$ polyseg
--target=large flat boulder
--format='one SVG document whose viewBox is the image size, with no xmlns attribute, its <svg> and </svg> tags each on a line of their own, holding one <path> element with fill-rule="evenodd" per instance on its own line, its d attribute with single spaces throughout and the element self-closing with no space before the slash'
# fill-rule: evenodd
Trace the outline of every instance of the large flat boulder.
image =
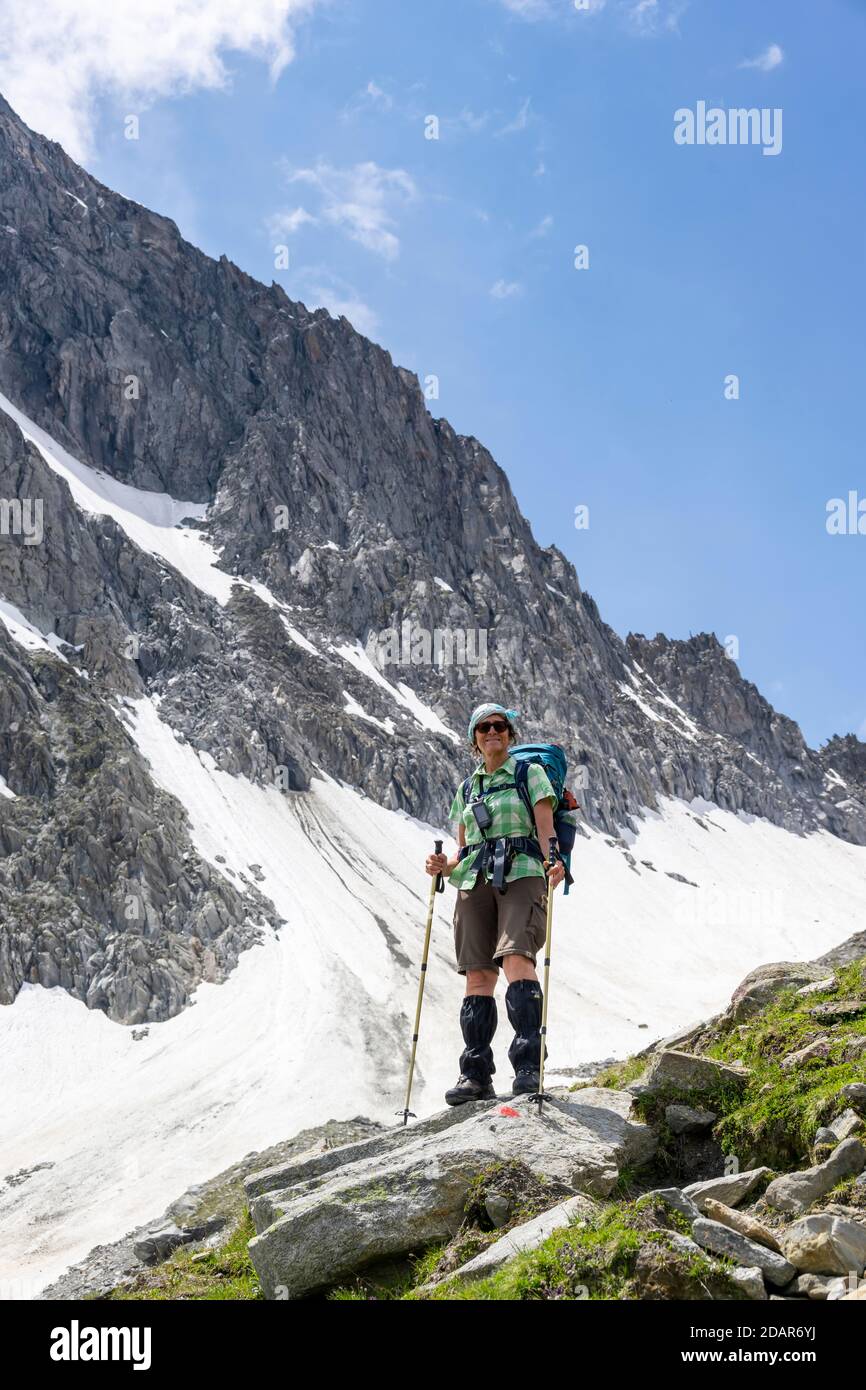
<svg viewBox="0 0 866 1390">
<path fill-rule="evenodd" d="M 293 1159 L 252 1173 L 243 1182 L 249 1204 L 263 1193 L 284 1188 L 298 1182 L 319 1178 L 357 1159 L 364 1158 L 386 1157 L 422 1135 L 437 1134 L 466 1120 L 466 1115 L 459 1107 L 452 1107 L 408 1126 L 396 1126 L 369 1137 L 298 1159 Z"/>
<path fill-rule="evenodd" d="M 644 1074 L 640 1079 L 642 1093 L 650 1093 L 664 1090 L 683 1094 L 695 1092 L 711 1093 L 721 1086 L 730 1085 L 741 1091 L 746 1085 L 751 1074 L 748 1068 L 720 1062 L 713 1059 L 672 1049 L 666 1049 L 653 1056 Z"/>
<path fill-rule="evenodd" d="M 610 1195 L 622 1166 L 641 1166 L 653 1157 L 658 1141 L 648 1126 L 630 1120 L 631 1094 L 594 1086 L 574 1092 L 554 1088 L 540 1115 L 528 1096 L 464 1106 L 451 1112 L 457 1117 L 442 1125 L 439 1115 L 399 1133 L 399 1139 L 383 1149 L 379 1137 L 340 1150 L 280 1170 L 285 1184 L 277 1186 L 275 1176 L 253 1175 L 247 1187 L 259 1191 L 250 1204 L 257 1235 L 250 1243 L 250 1255 L 267 1298 L 296 1298 L 345 1279 L 368 1264 L 396 1257 L 451 1237 L 458 1228 L 471 1183 L 480 1171 L 496 1160 L 520 1159 L 537 1175 L 556 1179 L 595 1198 Z"/>
</svg>

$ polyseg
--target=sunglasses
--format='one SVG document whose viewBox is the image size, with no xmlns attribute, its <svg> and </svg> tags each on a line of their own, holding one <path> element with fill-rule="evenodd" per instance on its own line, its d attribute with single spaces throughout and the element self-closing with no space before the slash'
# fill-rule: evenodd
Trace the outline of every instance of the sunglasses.
<svg viewBox="0 0 866 1390">
<path fill-rule="evenodd" d="M 485 734 L 491 731 L 501 734 L 508 730 L 510 726 L 506 722 L 497 720 L 486 720 L 475 725 L 476 732 Z"/>
</svg>

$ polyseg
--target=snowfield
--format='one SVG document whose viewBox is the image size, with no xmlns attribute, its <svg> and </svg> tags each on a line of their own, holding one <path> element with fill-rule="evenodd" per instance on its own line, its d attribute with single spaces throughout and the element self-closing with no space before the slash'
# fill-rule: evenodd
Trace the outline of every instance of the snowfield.
<svg viewBox="0 0 866 1390">
<path fill-rule="evenodd" d="M 198 852 L 241 891 L 253 879 L 285 923 L 248 951 L 223 985 L 202 984 L 181 1016 L 139 1029 L 118 1025 L 57 989 L 27 985 L 0 1015 L 3 1086 L 0 1113 L 0 1298 L 31 1298 L 92 1249 L 155 1217 L 189 1186 L 309 1125 L 362 1115 L 393 1124 L 404 1098 L 429 884 L 422 866 L 438 830 L 381 807 L 323 774 L 304 794 L 257 786 L 219 770 L 211 757 L 178 740 L 159 714 L 158 700 L 125 701 L 118 711 L 161 786 L 183 803 Z M 722 1009 L 742 976 L 764 961 L 814 958 L 862 927 L 866 851 L 821 831 L 801 838 L 753 817 L 725 813 L 711 803 L 668 801 L 617 840 L 593 830 L 577 841 L 572 894 L 556 894 L 547 1080 L 580 1063 L 621 1057 Z M 112 516 L 136 545 L 160 558 L 223 605 L 241 582 L 280 612 L 287 636 L 314 660 L 338 661 L 358 671 L 392 699 L 394 717 L 460 741 L 404 682 L 388 683 L 359 643 L 319 649 L 288 620 L 289 609 L 257 581 L 240 581 L 216 568 L 219 556 L 204 534 L 179 522 L 204 515 L 204 506 L 129 487 L 79 462 L 0 395 L 0 408 L 13 417 L 85 511 Z M 464 987 L 453 960 L 453 889 L 438 897 L 411 1105 L 419 1118 L 443 1107 L 443 1091 L 457 1079 L 462 1040 L 458 1018 Z M 698 727 L 637 667 L 620 689 L 654 720 L 668 719 L 689 737 Z M 68 660 L 55 633 L 43 633 L 0 593 L 0 620 L 19 644 Z M 495 1084 L 510 1095 L 509 1026 L 500 981 Z M 387 729 L 395 722 L 374 718 L 346 691 L 347 710 Z M 0 776 L 0 798 L 14 795 Z"/>
<path fill-rule="evenodd" d="M 210 757 L 177 740 L 150 700 L 125 704 L 123 717 L 161 785 L 185 804 L 197 850 L 239 888 L 251 865 L 261 865 L 260 890 L 271 899 L 286 925 L 246 952 L 225 984 L 199 986 L 192 1006 L 170 1021 L 149 1025 L 143 1039 L 58 990 L 25 985 L 13 1005 L 0 1011 L 5 1103 L 0 1114 L 0 1175 L 31 1175 L 5 1186 L 0 1214 L 0 1298 L 30 1298 L 96 1245 L 117 1239 L 186 1190 L 243 1156 L 331 1118 L 365 1115 L 392 1124 L 403 1102 L 428 888 L 422 862 L 437 831 L 373 804 L 352 789 L 322 777 L 305 795 L 262 788 L 218 770 Z M 667 802 L 661 814 L 648 811 L 627 853 L 598 831 L 577 842 L 574 890 L 555 904 L 547 1079 L 555 1084 L 558 1068 L 626 1054 L 722 1008 L 744 973 L 766 960 L 813 958 L 860 928 L 866 851 L 821 832 L 802 838 L 756 819 L 731 815 L 708 803 Z M 452 889 L 437 901 L 412 1104 L 419 1117 L 443 1107 L 443 1091 L 456 1080 L 461 1043 L 458 1016 L 463 987 L 452 957 Z M 510 1092 L 509 1028 L 500 981 L 495 1084 Z M 698 887 L 671 879 L 676 872 Z"/>
</svg>

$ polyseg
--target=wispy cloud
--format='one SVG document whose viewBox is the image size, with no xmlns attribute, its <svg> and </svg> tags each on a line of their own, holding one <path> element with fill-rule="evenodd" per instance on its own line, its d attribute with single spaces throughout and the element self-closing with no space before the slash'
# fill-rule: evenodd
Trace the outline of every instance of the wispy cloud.
<svg viewBox="0 0 866 1390">
<path fill-rule="evenodd" d="M 738 66 L 742 68 L 754 68 L 766 72 L 772 71 L 782 63 L 784 58 L 784 52 L 778 44 L 773 43 L 761 54 L 756 58 L 743 60 Z"/>
<path fill-rule="evenodd" d="M 393 105 L 393 98 L 389 95 L 372 80 L 368 83 L 362 95 L 368 103 L 384 110 L 390 110 Z"/>
<path fill-rule="evenodd" d="M 486 127 L 490 119 L 490 113 L 486 111 L 477 113 L 468 108 L 464 107 L 457 116 L 445 116 L 440 118 L 440 129 L 451 135 L 458 134 L 478 134 Z"/>
<path fill-rule="evenodd" d="M 531 20 L 542 19 L 551 16 L 552 8 L 548 0 L 501 0 L 502 4 L 507 11 L 524 19 Z"/>
<path fill-rule="evenodd" d="M 540 220 L 540 221 L 532 230 L 529 234 L 530 239 L 542 238 L 546 236 L 552 228 L 554 223 L 554 217 L 548 214 Z"/>
<path fill-rule="evenodd" d="M 297 232 L 301 226 L 307 223 L 316 224 L 317 219 L 309 213 L 302 207 L 298 207 L 291 211 L 281 211 L 270 216 L 266 223 L 269 234 L 274 237 L 283 236 L 290 236 Z"/>
<path fill-rule="evenodd" d="M 558 13 L 562 13 L 566 2 L 569 8 L 578 9 L 585 12 L 597 12 L 605 7 L 607 0 L 582 0 L 579 6 L 572 0 L 559 0 L 559 4 L 554 4 L 552 0 L 499 0 L 507 11 L 521 18 L 532 21 L 553 17 Z"/>
<path fill-rule="evenodd" d="M 625 11 L 626 26 L 634 33 L 643 37 L 651 37 L 664 32 L 678 33 L 679 20 L 688 5 L 688 0 L 626 0 Z"/>
<path fill-rule="evenodd" d="M 394 98 L 376 83 L 372 78 L 357 95 L 351 104 L 345 107 L 340 114 L 344 120 L 351 120 L 366 112 L 373 111 L 384 113 L 390 112 L 394 107 Z"/>
<path fill-rule="evenodd" d="M 399 255 L 400 243 L 395 228 L 395 210 L 417 197 L 417 189 L 410 175 L 401 169 L 384 169 L 371 160 L 344 170 L 320 160 L 315 167 L 295 170 L 289 174 L 289 183 L 304 183 L 320 194 L 319 219 L 342 230 L 352 240 L 387 260 L 393 260 Z"/>
<path fill-rule="evenodd" d="M 101 95 L 128 101 L 139 111 L 157 98 L 204 89 L 226 88 L 230 79 L 222 58 L 226 52 L 244 52 L 265 62 L 274 81 L 294 56 L 293 27 L 322 0 L 245 0 L 242 6 L 231 0 L 149 0 L 147 4 L 120 3 L 116 0 L 40 0 L 39 5 L 24 5 L 18 0 L 0 0 L 0 89 L 22 118 L 41 133 L 59 141 L 80 162 L 93 154 L 95 109 Z"/>
<path fill-rule="evenodd" d="M 496 133 L 499 135 L 505 135 L 522 132 L 527 128 L 532 118 L 530 112 L 531 102 L 531 98 L 527 97 L 523 103 L 514 119 Z"/>
<path fill-rule="evenodd" d="M 502 300 L 519 296 L 523 293 L 523 286 L 518 282 L 510 282 L 500 279 L 491 286 L 489 293 L 493 298 Z"/>
</svg>

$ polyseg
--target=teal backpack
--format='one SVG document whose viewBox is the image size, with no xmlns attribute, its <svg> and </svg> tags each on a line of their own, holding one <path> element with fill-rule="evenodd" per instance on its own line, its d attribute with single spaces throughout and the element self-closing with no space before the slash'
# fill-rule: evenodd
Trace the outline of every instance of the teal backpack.
<svg viewBox="0 0 866 1390">
<path fill-rule="evenodd" d="M 566 874 L 564 894 L 567 895 L 573 880 L 570 870 L 570 860 L 576 837 L 577 817 L 576 813 L 578 804 L 571 791 L 566 788 L 567 762 L 565 753 L 561 746 L 553 744 L 526 744 L 515 746 L 508 751 L 517 763 L 514 784 L 534 826 L 533 808 L 528 788 L 528 766 L 533 763 L 542 767 L 551 783 L 557 799 L 554 809 L 553 824 Z M 472 779 L 468 777 L 462 785 L 464 803 L 468 806 Z M 538 849 L 533 830 L 534 844 Z M 499 786 L 496 790 L 507 789 Z"/>
</svg>

